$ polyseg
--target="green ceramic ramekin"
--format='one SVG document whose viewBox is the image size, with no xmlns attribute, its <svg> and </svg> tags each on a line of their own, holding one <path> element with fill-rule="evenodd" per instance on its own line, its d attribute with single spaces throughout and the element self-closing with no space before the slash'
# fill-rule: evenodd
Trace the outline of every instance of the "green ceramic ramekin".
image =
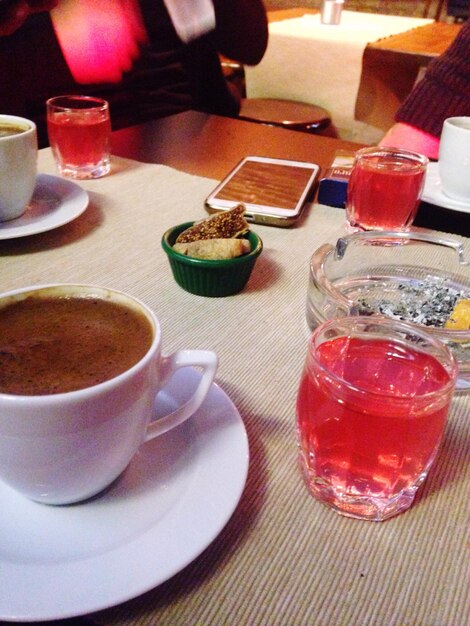
<svg viewBox="0 0 470 626">
<path fill-rule="evenodd" d="M 162 237 L 161 244 L 169 259 L 170 265 L 175 280 L 183 289 L 194 294 L 209 297 L 222 297 L 232 295 L 241 291 L 247 283 L 255 263 L 263 248 L 262 240 L 253 231 L 249 231 L 244 237 L 249 240 L 251 247 L 251 252 L 236 258 L 225 260 L 209 260 L 192 258 L 174 251 L 172 247 L 181 232 L 193 225 L 193 222 L 188 222 L 176 226 L 166 231 Z"/>
</svg>

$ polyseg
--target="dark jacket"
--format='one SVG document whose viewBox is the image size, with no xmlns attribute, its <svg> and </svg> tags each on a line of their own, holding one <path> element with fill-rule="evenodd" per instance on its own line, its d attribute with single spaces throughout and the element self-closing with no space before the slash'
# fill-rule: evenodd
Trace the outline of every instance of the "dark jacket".
<svg viewBox="0 0 470 626">
<path fill-rule="evenodd" d="M 68 68 L 56 38 L 49 13 L 43 13 L 30 16 L 23 26 L 10 36 L 0 38 L 0 109 L 2 113 L 18 115 L 32 119 L 37 123 L 40 147 L 48 144 L 45 117 L 45 102 L 49 97 L 69 93 L 99 96 L 109 101 L 113 128 L 116 129 L 190 109 L 231 116 L 237 116 L 239 109 L 239 100 L 227 84 L 223 75 L 213 32 L 185 45 L 179 40 L 163 3 L 152 0 L 141 0 L 142 12 L 149 39 L 149 43 L 141 48 L 140 55 L 131 70 L 125 74 L 119 83 L 84 85 L 76 83 Z"/>
<path fill-rule="evenodd" d="M 416 86 L 397 112 L 394 120 L 416 127 L 437 137 L 441 134 L 443 123 L 446 118 L 454 116 L 470 116 L 470 21 L 467 21 L 449 48 L 439 57 L 430 63 L 424 77 Z"/>
</svg>

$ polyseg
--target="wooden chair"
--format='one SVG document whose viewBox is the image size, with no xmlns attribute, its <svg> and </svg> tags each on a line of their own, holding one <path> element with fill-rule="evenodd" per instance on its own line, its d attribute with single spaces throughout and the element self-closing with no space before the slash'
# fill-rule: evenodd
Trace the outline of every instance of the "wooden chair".
<svg viewBox="0 0 470 626">
<path fill-rule="evenodd" d="M 331 117 L 325 109 L 316 105 L 303 102 L 273 98 L 246 98 L 246 92 L 245 73 L 243 65 L 221 57 L 221 62 L 226 80 L 237 90 L 241 97 L 241 109 L 238 117 L 244 120 L 303 132 L 326 135 L 336 137 L 336 132 L 331 123 Z"/>
<path fill-rule="evenodd" d="M 289 100 L 269 98 L 243 98 L 241 102 L 241 109 L 239 114 L 239 118 L 245 120 L 298 131 L 316 134 L 321 134 L 325 131 L 329 130 L 331 135 L 331 118 L 327 111 L 321 107 L 307 103 Z"/>
<path fill-rule="evenodd" d="M 445 18 L 447 14 L 451 15 L 447 7 L 451 4 L 451 0 L 448 1 L 444 0 L 437 0 L 437 2 L 434 0 L 425 0 L 423 15 L 424 18 L 430 18 L 440 22 L 441 18 Z M 468 2 L 464 0 L 463 1 L 465 5 L 465 1 L 467 5 L 467 15 L 468 13 Z"/>
</svg>

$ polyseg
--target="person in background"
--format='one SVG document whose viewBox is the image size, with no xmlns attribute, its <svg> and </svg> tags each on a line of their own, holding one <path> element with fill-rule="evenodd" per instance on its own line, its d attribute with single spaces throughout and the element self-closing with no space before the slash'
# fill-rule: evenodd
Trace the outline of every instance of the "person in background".
<svg viewBox="0 0 470 626">
<path fill-rule="evenodd" d="M 0 36 L 8 36 L 15 32 L 26 20 L 29 16 L 33 14 L 51 10 L 57 5 L 58 0 L 17 0 L 12 2 L 5 2 L 3 8 L 0 4 Z"/>
<path fill-rule="evenodd" d="M 406 148 L 434 159 L 438 159 L 439 142 L 444 120 L 453 116 L 470 116 L 470 20 L 465 22 L 451 46 L 439 57 L 430 63 L 423 79 L 414 88 L 397 112 L 395 118 L 396 122 L 385 135 L 380 145 Z"/>
<path fill-rule="evenodd" d="M 45 102 L 50 97 L 63 94 L 76 93 L 101 97 L 109 101 L 113 129 L 119 128 L 191 109 L 235 117 L 239 111 L 241 94 L 228 83 L 223 74 L 220 55 L 242 64 L 253 65 L 260 61 L 266 49 L 268 38 L 267 16 L 262 0 L 11 0 L 0 12 L 0 109 L 3 113 L 23 116 L 36 121 L 40 147 L 47 145 Z"/>
</svg>

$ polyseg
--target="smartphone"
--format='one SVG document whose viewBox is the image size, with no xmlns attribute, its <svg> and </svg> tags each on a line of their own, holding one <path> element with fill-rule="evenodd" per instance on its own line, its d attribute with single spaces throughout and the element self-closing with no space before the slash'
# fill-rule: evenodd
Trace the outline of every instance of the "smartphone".
<svg viewBox="0 0 470 626">
<path fill-rule="evenodd" d="M 300 216 L 306 204 L 313 199 L 313 194 L 320 170 L 319 166 L 313 163 L 256 156 L 246 156 L 211 193 L 205 200 L 206 210 L 210 213 L 229 209 L 241 203 L 246 207 L 245 218 L 251 222 L 285 227 L 293 225 Z"/>
</svg>

